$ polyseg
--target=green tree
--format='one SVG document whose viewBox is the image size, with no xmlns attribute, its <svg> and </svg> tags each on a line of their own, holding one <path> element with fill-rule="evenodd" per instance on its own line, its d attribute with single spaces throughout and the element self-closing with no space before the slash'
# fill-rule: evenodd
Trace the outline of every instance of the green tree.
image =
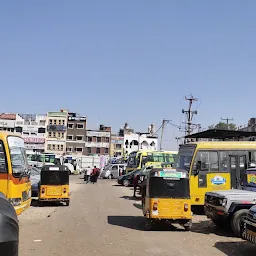
<svg viewBox="0 0 256 256">
<path fill-rule="evenodd" d="M 237 130 L 237 126 L 233 123 L 230 123 L 227 128 L 227 124 L 223 122 L 219 122 L 218 124 L 209 126 L 208 128 L 210 129 L 214 129 L 227 130 L 225 129 L 232 130 Z"/>
</svg>

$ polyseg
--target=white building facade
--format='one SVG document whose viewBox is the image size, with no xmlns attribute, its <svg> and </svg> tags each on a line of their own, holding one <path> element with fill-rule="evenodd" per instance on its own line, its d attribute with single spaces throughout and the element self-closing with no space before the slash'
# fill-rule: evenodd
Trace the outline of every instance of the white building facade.
<svg viewBox="0 0 256 256">
<path fill-rule="evenodd" d="M 25 145 L 28 150 L 32 150 L 36 152 L 44 152 L 45 143 L 46 123 L 46 115 L 37 115 L 21 114 L 17 114 L 16 117 L 15 126 L 15 130 L 18 134 L 19 132 L 23 138 L 25 142 Z"/>
</svg>

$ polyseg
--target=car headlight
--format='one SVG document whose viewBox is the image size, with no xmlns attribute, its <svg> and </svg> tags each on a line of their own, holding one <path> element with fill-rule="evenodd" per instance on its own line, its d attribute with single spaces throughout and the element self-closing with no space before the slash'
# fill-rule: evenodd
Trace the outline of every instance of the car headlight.
<svg viewBox="0 0 256 256">
<path fill-rule="evenodd" d="M 13 206 L 17 206 L 21 205 L 21 198 L 10 198 L 9 201 Z"/>
</svg>

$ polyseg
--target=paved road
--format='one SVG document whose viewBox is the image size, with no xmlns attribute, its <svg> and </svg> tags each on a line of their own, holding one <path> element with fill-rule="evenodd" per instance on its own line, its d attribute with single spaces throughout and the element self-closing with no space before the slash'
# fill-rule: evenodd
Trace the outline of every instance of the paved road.
<svg viewBox="0 0 256 256">
<path fill-rule="evenodd" d="M 147 232 L 143 231 L 143 217 L 141 216 L 140 201 L 133 200 L 130 196 L 132 195 L 133 191 L 127 188 L 116 186 L 115 182 L 110 180 L 99 180 L 99 184 L 83 184 L 83 180 L 77 176 L 71 177 L 71 203 L 69 207 L 62 206 L 56 207 L 32 207 L 20 216 L 20 256 L 85 256 L 100 255 L 105 256 L 136 255 L 159 255 L 163 256 L 178 255 L 201 256 L 210 255 L 230 255 L 234 256 L 243 255 L 255 255 L 256 251 L 256 246 L 250 244 L 232 236 L 228 231 L 224 232 L 218 229 L 202 216 L 195 216 L 192 232 L 184 232 L 178 225 L 169 230 L 163 230 Z"/>
</svg>

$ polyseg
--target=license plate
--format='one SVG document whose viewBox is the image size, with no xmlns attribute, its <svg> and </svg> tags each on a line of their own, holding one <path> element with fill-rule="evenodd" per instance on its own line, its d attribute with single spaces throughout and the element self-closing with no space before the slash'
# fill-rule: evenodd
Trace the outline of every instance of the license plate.
<svg viewBox="0 0 256 256">
<path fill-rule="evenodd" d="M 50 187 L 48 188 L 47 189 L 47 195 L 52 196 L 61 195 L 62 190 L 61 186 L 60 188 L 58 187 Z"/>
</svg>

